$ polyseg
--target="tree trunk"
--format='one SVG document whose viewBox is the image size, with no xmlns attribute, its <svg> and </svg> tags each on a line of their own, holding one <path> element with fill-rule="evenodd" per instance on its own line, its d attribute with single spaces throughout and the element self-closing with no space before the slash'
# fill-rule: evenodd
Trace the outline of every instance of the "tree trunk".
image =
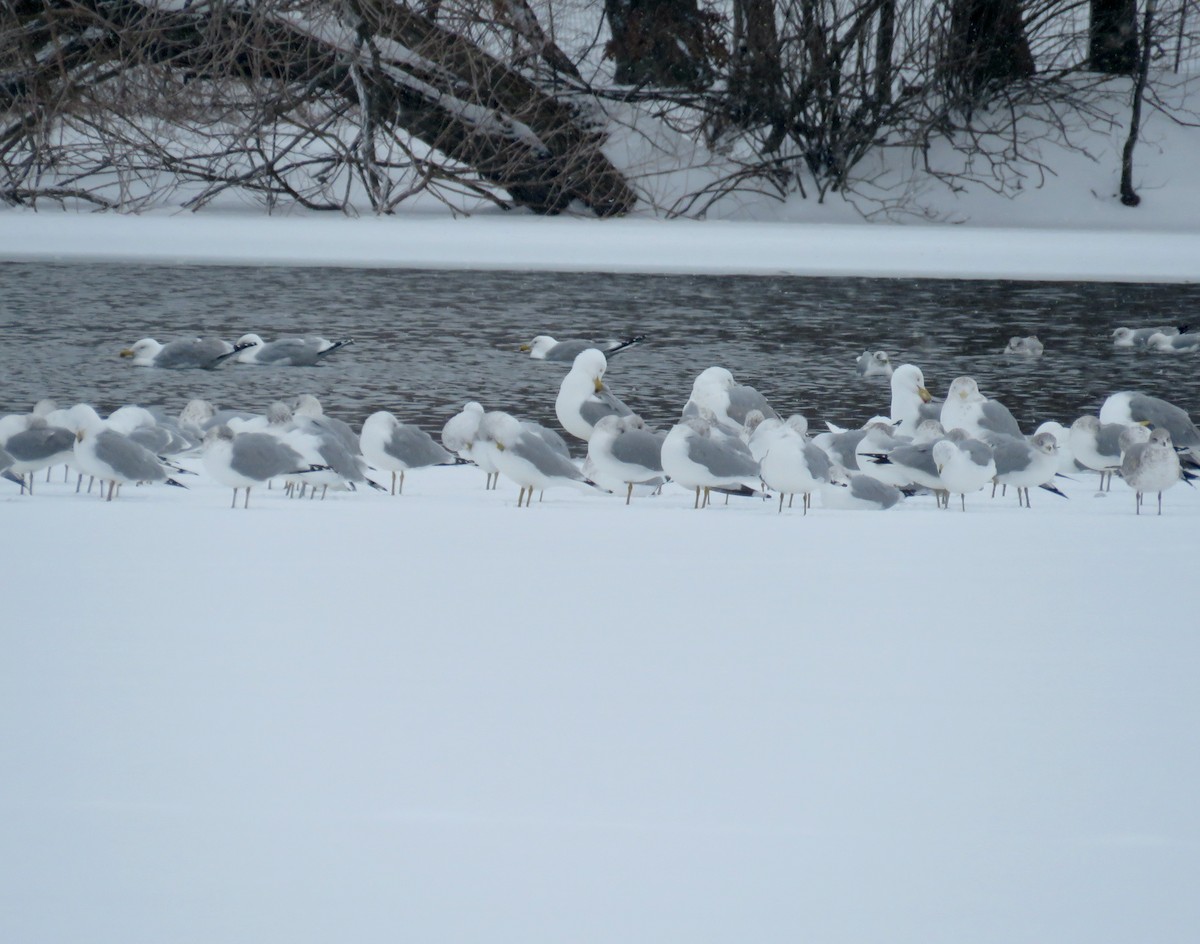
<svg viewBox="0 0 1200 944">
<path fill-rule="evenodd" d="M 709 18 L 700 12 L 696 0 L 605 0 L 604 7 L 611 37 L 605 52 L 616 64 L 615 79 L 619 84 L 677 88 L 698 91 L 708 87 L 714 79 L 713 65 L 710 61 Z"/>
<path fill-rule="evenodd" d="M 1089 52 L 1088 67 L 1093 72 L 1117 75 L 1132 75 L 1136 72 L 1138 63 L 1137 8 L 1136 0 L 1090 0 Z"/>
<path fill-rule="evenodd" d="M 1120 200 L 1123 205 L 1136 208 L 1140 203 L 1140 197 L 1134 189 L 1132 181 L 1133 171 L 1133 154 L 1140 132 L 1141 107 L 1148 76 L 1148 71 L 1156 10 L 1156 0 L 1145 0 L 1145 6 L 1139 59 L 1132 97 L 1131 116 L 1129 133 L 1123 149 L 1120 188 Z"/>
<path fill-rule="evenodd" d="M 942 67 L 949 72 L 949 85 L 962 97 L 974 99 L 991 87 L 1002 87 L 1014 81 L 1030 77 L 1035 71 L 1032 53 L 1025 33 L 1020 0 L 952 0 L 948 60 Z"/>
<path fill-rule="evenodd" d="M 729 117 L 741 127 L 768 125 L 775 126 L 781 118 L 782 70 L 774 0 L 733 0 L 733 47 L 730 59 L 728 82 Z"/>
</svg>

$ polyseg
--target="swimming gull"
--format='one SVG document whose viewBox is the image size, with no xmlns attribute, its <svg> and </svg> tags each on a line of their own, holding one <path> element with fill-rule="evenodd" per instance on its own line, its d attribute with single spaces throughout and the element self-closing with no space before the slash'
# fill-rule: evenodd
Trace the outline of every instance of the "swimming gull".
<svg viewBox="0 0 1200 944">
<path fill-rule="evenodd" d="M 249 333 L 241 337 L 236 343 L 238 350 L 235 359 L 236 363 L 264 366 L 315 366 L 329 355 L 354 342 L 352 337 L 332 341 L 319 336 L 285 337 L 266 342 L 257 334 Z"/>
<path fill-rule="evenodd" d="M 1146 342 L 1146 347 L 1151 350 L 1163 353 L 1189 353 L 1200 351 L 1200 333 L 1193 333 L 1169 335 L 1160 332 L 1156 332 L 1149 337 Z"/>
<path fill-rule="evenodd" d="M 856 360 L 856 371 L 860 377 L 884 376 L 891 377 L 893 373 L 893 368 L 889 356 L 885 351 L 879 350 L 872 352 L 868 350 L 863 352 Z"/>
<path fill-rule="evenodd" d="M 1136 493 L 1136 513 L 1140 514 L 1144 493 L 1156 493 L 1158 497 L 1158 515 L 1162 513 L 1162 493 L 1182 479 L 1183 475 L 1178 455 L 1175 450 L 1170 433 L 1166 429 L 1160 428 L 1153 431 L 1148 442 L 1132 444 L 1126 452 L 1121 465 L 1121 476 Z"/>
<path fill-rule="evenodd" d="M 962 429 L 972 437 L 981 438 L 990 432 L 1017 437 L 1024 436 L 1011 412 L 998 401 L 986 398 L 979 390 L 977 383 L 972 377 L 962 376 L 955 379 L 951 384 L 941 411 L 940 422 L 947 432 L 957 428 Z"/>
<path fill-rule="evenodd" d="M 662 463 L 664 471 L 674 481 L 685 488 L 695 489 L 696 497 L 695 507 L 701 507 L 701 489 L 704 496 L 704 505 L 708 505 L 709 493 L 713 488 L 743 491 L 748 494 L 754 491 L 752 484 L 759 481 L 759 464 L 753 457 L 748 448 L 740 439 L 721 435 L 711 422 L 697 416 L 684 420 L 669 431 L 662 445 Z"/>
<path fill-rule="evenodd" d="M 555 412 L 560 423 L 567 432 L 586 442 L 590 437 L 596 422 L 604 415 L 628 416 L 634 412 L 607 389 L 602 380 L 607 368 L 607 362 L 604 354 L 596 349 L 587 349 L 576 356 L 570 370 L 563 379 L 555 403 Z"/>
<path fill-rule="evenodd" d="M 1168 336 L 1178 335 L 1187 331 L 1188 326 L 1179 327 L 1171 326 L 1148 327 L 1140 328 L 1118 327 L 1113 330 L 1112 335 L 1114 346 L 1122 348 L 1145 347 L 1150 337 L 1156 334 L 1162 334 Z"/>
<path fill-rule="evenodd" d="M 1005 349 L 1004 354 L 1013 356 L 1034 357 L 1041 356 L 1044 351 L 1044 344 L 1034 335 L 1026 337 L 1012 336 Z"/>
<path fill-rule="evenodd" d="M 662 461 L 662 445 L 666 437 L 665 433 L 646 428 L 644 421 L 635 414 L 623 417 L 612 415 L 601 418 L 595 426 L 588 444 L 587 458 L 596 472 L 595 479 L 606 486 L 611 482 L 626 486 L 626 504 L 629 505 L 635 484 L 661 484 L 664 480 Z"/>
<path fill-rule="evenodd" d="M 236 353 L 235 346 L 219 338 L 207 337 L 172 341 L 164 345 L 152 338 L 144 338 L 136 342 L 130 347 L 119 351 L 122 358 L 131 358 L 133 366 L 169 369 L 214 369 Z"/>
<path fill-rule="evenodd" d="M 548 335 L 538 335 L 518 349 L 522 352 L 528 352 L 532 359 L 562 362 L 573 362 L 577 356 L 585 350 L 597 349 L 607 356 L 611 356 L 645 339 L 644 335 L 627 338 L 592 341 L 580 339 L 568 339 L 560 341 Z"/>
<path fill-rule="evenodd" d="M 403 492 L 405 471 L 439 465 L 456 465 L 455 456 L 436 442 L 430 434 L 416 425 L 401 422 L 395 415 L 387 411 L 377 411 L 364 421 L 360 437 L 362 453 L 372 466 L 392 472 L 392 495 Z M 399 490 L 395 485 L 399 472 Z"/>
</svg>

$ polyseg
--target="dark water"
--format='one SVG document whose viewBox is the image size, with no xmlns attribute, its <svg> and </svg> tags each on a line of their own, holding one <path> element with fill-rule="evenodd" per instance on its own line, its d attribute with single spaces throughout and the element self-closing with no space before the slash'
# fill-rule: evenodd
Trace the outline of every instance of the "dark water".
<svg viewBox="0 0 1200 944">
<path fill-rule="evenodd" d="M 565 368 L 515 353 L 517 344 L 543 332 L 560 338 L 646 334 L 648 341 L 613 358 L 606 380 L 614 391 L 655 425 L 668 425 L 677 416 L 699 371 L 718 363 L 767 394 L 780 413 L 803 412 L 811 420 L 855 424 L 888 408 L 886 380 L 857 378 L 853 360 L 866 348 L 888 350 L 895 364 L 911 361 L 921 366 L 931 391 L 941 395 L 955 375 L 972 374 L 986 393 L 1002 400 L 1029 431 L 1045 418 L 1068 422 L 1116 389 L 1135 389 L 1162 396 L 1200 416 L 1200 357 L 1113 350 L 1110 337 L 1113 326 L 1200 322 L 1200 286 L 778 277 L 683 276 L 21 263 L 0 266 L 0 413 L 29 410 L 39 398 L 92 402 L 103 412 L 130 402 L 177 411 L 193 396 L 260 412 L 273 400 L 307 392 L 318 395 L 328 412 L 354 423 L 380 408 L 436 431 L 467 399 L 554 424 L 553 400 Z M 216 371 L 165 371 L 132 367 L 117 351 L 146 335 L 161 340 L 213 334 L 232 339 L 252 330 L 264 337 L 307 333 L 354 338 L 356 343 L 315 368 L 258 368 L 230 364 Z M 1036 359 L 1005 358 L 1000 353 L 1011 335 L 1039 334 L 1047 353 Z"/>
</svg>

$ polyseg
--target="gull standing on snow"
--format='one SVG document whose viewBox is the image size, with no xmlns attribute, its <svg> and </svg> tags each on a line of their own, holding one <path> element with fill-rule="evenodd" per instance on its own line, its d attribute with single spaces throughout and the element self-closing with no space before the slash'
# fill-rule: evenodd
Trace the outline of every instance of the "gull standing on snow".
<svg viewBox="0 0 1200 944">
<path fill-rule="evenodd" d="M 613 415 L 602 417 L 596 424 L 588 444 L 587 457 L 596 473 L 596 478 L 606 486 L 611 481 L 626 485 L 626 505 L 630 504 L 634 484 L 648 484 L 663 481 L 662 447 L 667 434 L 645 428 L 644 420 L 636 415 L 621 417 Z"/>
<path fill-rule="evenodd" d="M 940 422 L 947 432 L 957 428 L 965 431 L 969 436 L 980 439 L 989 434 L 999 434 L 1020 438 L 1024 435 L 1012 414 L 998 401 L 986 398 L 979 390 L 977 383 L 972 377 L 963 376 L 955 379 L 951 384 L 941 409 Z"/>
<path fill-rule="evenodd" d="M 608 415 L 625 416 L 633 414 L 632 410 L 605 387 L 602 380 L 607 368 L 607 361 L 603 353 L 595 349 L 587 349 L 576 356 L 570 370 L 562 381 L 555 405 L 556 416 L 565 430 L 585 442 L 589 440 L 595 425 L 601 417 Z"/>
<path fill-rule="evenodd" d="M 1164 429 L 1155 429 L 1147 442 L 1132 444 L 1126 452 L 1121 465 L 1121 476 L 1136 493 L 1136 513 L 1140 514 L 1144 493 L 1158 493 L 1158 515 L 1162 513 L 1162 493 L 1182 479 L 1182 471 L 1178 455 L 1175 450 L 1170 433 Z"/>
<path fill-rule="evenodd" d="M 765 485 L 780 492 L 779 513 L 783 510 L 784 492 L 793 497 L 798 493 L 803 495 L 802 504 L 805 516 L 811 503 L 811 494 L 830 479 L 831 462 L 828 454 L 806 438 L 807 423 L 803 417 L 792 417 L 784 424 L 781 434 L 772 441 L 760 463 L 760 476 Z"/>
<path fill-rule="evenodd" d="M 588 480 L 572 461 L 554 449 L 540 433 L 509 414 L 497 411 L 486 413 L 479 427 L 479 439 L 493 443 L 495 448 L 494 461 L 502 474 L 520 486 L 518 508 L 524 500 L 528 508 L 535 489 L 542 491 L 555 486 L 569 486 L 584 490 L 593 490 L 598 487 Z"/>
<path fill-rule="evenodd" d="M 353 337 L 332 341 L 317 336 L 287 337 L 265 342 L 256 334 L 251 333 L 242 336 L 236 343 L 238 350 L 235 359 L 236 363 L 264 366 L 314 366 L 327 356 L 353 342 Z"/>
<path fill-rule="evenodd" d="M 979 491 L 996 476 L 997 471 L 992 448 L 980 440 L 971 437 L 955 438 L 948 437 L 934 444 L 931 454 L 942 482 L 942 488 L 948 494 L 945 508 L 949 508 L 949 495 L 960 494 L 961 508 L 965 512 L 965 494 Z"/>
<path fill-rule="evenodd" d="M 219 338 L 208 337 L 173 341 L 164 345 L 151 338 L 143 338 L 119 353 L 122 358 L 132 358 L 133 366 L 169 369 L 214 369 L 237 352 L 235 346 Z"/>
<path fill-rule="evenodd" d="M 1058 442 L 1052 434 L 1044 432 L 1036 434 L 1028 440 L 1001 436 L 990 437 L 987 441 L 993 450 L 996 472 L 993 482 L 1016 488 L 1020 507 L 1023 493 L 1024 507 L 1030 508 L 1029 487 L 1041 487 L 1065 497 L 1052 483 L 1059 467 Z"/>
<path fill-rule="evenodd" d="M 498 482 L 499 472 L 492 460 L 490 449 L 476 448 L 479 427 L 485 414 L 480 403 L 473 401 L 465 403 L 463 410 L 447 421 L 442 430 L 441 437 L 443 446 L 463 460 L 474 464 L 486 473 L 485 490 L 493 489 Z"/>
<path fill-rule="evenodd" d="M 1098 417 L 1085 414 L 1074 421 L 1069 430 L 1069 444 L 1077 462 L 1081 465 L 1100 474 L 1100 491 L 1107 491 L 1111 484 L 1111 475 L 1119 470 L 1122 458 L 1120 436 L 1130 427 L 1121 423 L 1102 423 Z"/>
<path fill-rule="evenodd" d="M 701 489 L 704 496 L 703 505 L 708 505 L 711 488 L 753 491 L 753 486 L 760 481 L 759 466 L 746 445 L 739 438 L 722 435 L 713 423 L 698 416 L 683 420 L 669 431 L 662 447 L 662 463 L 664 472 L 674 481 L 685 488 L 694 489 L 696 494 L 695 508 L 701 507 Z"/>
<path fill-rule="evenodd" d="M 71 466 L 108 484 L 107 500 L 112 501 L 117 485 L 164 482 L 169 485 L 186 487 L 170 477 L 168 468 L 150 451 L 118 431 L 107 427 L 93 409 L 83 419 L 76 431 L 76 439 Z"/>
<path fill-rule="evenodd" d="M 578 355 L 587 349 L 597 349 L 608 357 L 643 340 L 646 337 L 641 335 L 625 339 L 615 339 L 600 341 L 591 341 L 580 339 L 569 339 L 558 341 L 550 336 L 540 335 L 518 348 L 522 352 L 528 352 L 532 359 L 562 362 L 573 362 Z"/>
<path fill-rule="evenodd" d="M 416 425 L 403 423 L 390 412 L 380 411 L 368 417 L 363 423 L 360 440 L 363 455 L 373 466 L 392 472 L 392 495 L 397 494 L 396 479 L 399 472 L 399 494 L 403 491 L 405 471 L 439 465 L 456 465 L 455 457 L 435 441 L 431 435 Z"/>
<path fill-rule="evenodd" d="M 28 485 L 23 483 L 22 490 L 33 494 L 35 472 L 63 463 L 68 463 L 73 459 L 76 434 L 71 429 L 49 425 L 44 417 L 34 414 L 29 417 L 25 429 L 10 436 L 0 444 L 5 449 L 10 461 L 7 469 L 10 473 L 23 477 L 28 474 Z"/>
<path fill-rule="evenodd" d="M 237 490 L 245 488 L 244 508 L 248 508 L 250 489 L 273 478 L 301 476 L 306 473 L 327 471 L 327 467 L 311 464 L 293 447 L 278 437 L 266 432 L 234 433 L 226 424 L 213 427 L 206 433 L 203 446 L 202 459 L 205 469 L 215 481 L 233 489 L 232 509 L 236 507 Z"/>
</svg>

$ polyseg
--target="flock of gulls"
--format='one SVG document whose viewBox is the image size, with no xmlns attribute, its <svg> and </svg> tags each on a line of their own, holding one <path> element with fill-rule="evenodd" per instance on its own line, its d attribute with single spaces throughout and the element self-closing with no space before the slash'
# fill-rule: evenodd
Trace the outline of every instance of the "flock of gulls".
<svg viewBox="0 0 1200 944">
<path fill-rule="evenodd" d="M 391 472 L 390 493 L 403 493 L 405 473 L 434 465 L 471 464 L 484 471 L 489 490 L 503 478 L 519 486 L 518 505 L 530 506 L 534 493 L 561 486 L 617 494 L 629 505 L 635 493 L 659 492 L 669 481 L 694 493 L 694 508 L 710 505 L 712 494 L 777 497 L 780 513 L 799 496 L 805 514 L 815 493 L 826 507 L 885 511 L 916 493 L 933 493 L 942 508 L 983 490 L 1014 489 L 1019 504 L 1030 508 L 1033 487 L 1061 495 L 1056 478 L 1096 473 L 1104 491 L 1116 475 L 1135 493 L 1138 514 L 1145 496 L 1156 496 L 1159 515 L 1164 491 L 1195 478 L 1200 464 L 1200 433 L 1185 410 L 1159 398 L 1125 390 L 1108 397 L 1097 415 L 1082 415 L 1068 427 L 1048 421 L 1028 435 L 1001 402 L 984 396 L 969 375 L 951 381 L 944 400 L 933 399 L 918 365 L 893 366 L 885 351 L 866 352 L 856 361 L 859 374 L 890 378 L 889 409 L 854 430 L 835 427 L 813 434 L 804 416 L 781 417 L 762 394 L 717 365 L 699 373 L 674 425 L 656 430 L 604 383 L 609 358 L 644 339 L 640 337 L 601 342 L 540 336 L 520 347 L 534 359 L 569 364 L 553 408 L 566 436 L 586 444 L 586 457 L 574 459 L 567 439 L 550 427 L 470 402 L 445 424 L 438 443 L 428 432 L 383 410 L 367 417 L 358 431 L 326 413 L 312 394 L 272 403 L 264 414 L 218 409 L 204 400 L 191 400 L 177 416 L 139 406 L 125 406 L 103 418 L 87 403 L 64 409 L 42 400 L 29 413 L 0 416 L 0 473 L 32 496 L 37 475 L 62 465 L 81 493 L 85 477 L 110 502 L 124 486 L 153 483 L 183 486 L 187 459 L 198 456 L 204 472 L 248 508 L 251 489 L 277 483 L 293 497 L 366 487 L 389 490 L 374 477 Z M 352 342 L 314 337 L 283 338 L 269 342 L 248 334 L 232 344 L 212 337 L 166 343 L 144 338 L 120 353 L 135 365 L 163 369 L 213 369 L 227 362 L 271 366 L 314 365 Z M 1184 351 L 1193 338 L 1184 327 L 1117 328 L 1113 344 Z M 1034 338 L 1013 338 L 1005 353 L 1038 357 L 1043 346 Z"/>
</svg>

